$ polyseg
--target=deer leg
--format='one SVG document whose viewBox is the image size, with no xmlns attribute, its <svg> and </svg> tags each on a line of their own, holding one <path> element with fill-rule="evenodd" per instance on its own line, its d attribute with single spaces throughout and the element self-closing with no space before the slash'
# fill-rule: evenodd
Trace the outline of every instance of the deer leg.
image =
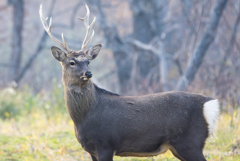
<svg viewBox="0 0 240 161">
<path fill-rule="evenodd" d="M 174 156 L 175 156 L 182 161 L 206 161 L 206 160 L 203 154 L 203 149 L 206 138 L 203 133 L 201 134 L 200 132 L 196 138 L 197 133 L 194 137 L 190 130 L 189 133 L 184 135 L 176 140 L 175 140 L 169 144 L 173 147 L 170 149 Z"/>
<path fill-rule="evenodd" d="M 173 147 L 170 147 L 169 149 L 175 157 L 182 161 L 184 161 L 186 160 L 182 158 Z"/>
<path fill-rule="evenodd" d="M 172 146 L 171 150 L 174 156 L 175 156 L 182 161 L 206 161 L 206 160 L 203 154 L 203 149 L 205 140 L 204 138 L 200 139 L 200 138 L 191 137 L 188 135 L 183 137 L 173 144 L 171 144 Z"/>
<path fill-rule="evenodd" d="M 94 155 L 90 154 L 92 159 L 92 161 L 99 161 L 97 159 Z"/>
<path fill-rule="evenodd" d="M 182 158 L 187 161 L 206 161 L 206 160 L 203 154 L 203 150 L 206 139 L 208 136 L 208 132 L 206 124 L 203 117 L 201 116 L 196 115 L 192 115 L 192 119 L 193 117 L 195 119 L 191 121 L 190 125 L 187 130 L 176 138 L 170 140 L 170 144 L 173 148 L 175 150 L 171 150 L 176 157 L 181 157 L 180 159 Z"/>
<path fill-rule="evenodd" d="M 197 149 L 196 150 L 193 146 L 192 148 L 183 148 L 185 149 L 178 148 L 174 148 L 179 156 L 180 156 L 180 158 L 176 156 L 179 159 L 183 161 L 206 161 L 206 160 L 201 150 Z M 182 157 L 183 159 L 183 160 L 181 159 Z"/>
<path fill-rule="evenodd" d="M 97 158 L 98 156 L 98 161 L 113 161 L 114 151 L 110 149 L 106 149 L 102 148 L 98 150 L 97 151 L 97 156 L 98 154 Z"/>
</svg>

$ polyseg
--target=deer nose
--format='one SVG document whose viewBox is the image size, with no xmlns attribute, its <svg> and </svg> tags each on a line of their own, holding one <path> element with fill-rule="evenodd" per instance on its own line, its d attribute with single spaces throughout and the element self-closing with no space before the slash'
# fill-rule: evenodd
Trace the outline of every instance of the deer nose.
<svg viewBox="0 0 240 161">
<path fill-rule="evenodd" d="M 87 78 L 91 78 L 92 76 L 92 75 L 91 71 L 87 71 L 86 73 L 85 71 L 85 75 Z"/>
</svg>

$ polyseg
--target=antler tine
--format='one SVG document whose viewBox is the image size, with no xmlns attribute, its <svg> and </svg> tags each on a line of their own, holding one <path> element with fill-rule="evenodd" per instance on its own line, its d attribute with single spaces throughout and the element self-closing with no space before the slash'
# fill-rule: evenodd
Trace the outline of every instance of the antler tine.
<svg viewBox="0 0 240 161">
<path fill-rule="evenodd" d="M 62 39 L 63 43 L 62 43 L 53 36 L 51 32 L 52 22 L 52 17 L 51 17 L 49 22 L 49 26 L 48 27 L 46 20 L 47 22 L 48 17 L 45 19 L 44 19 L 42 11 L 42 3 L 40 6 L 39 13 L 41 21 L 46 32 L 48 33 L 49 37 L 59 45 L 68 52 L 72 51 L 68 48 L 68 47 L 64 39 L 63 32 L 62 35 Z"/>
<path fill-rule="evenodd" d="M 82 46 L 81 50 L 84 50 L 88 45 L 91 41 L 94 35 L 94 29 L 89 39 L 87 40 L 89 33 L 89 32 L 91 29 L 94 23 L 95 23 L 96 18 L 95 16 L 91 24 L 89 26 L 89 19 L 90 11 L 86 3 L 85 4 L 85 5 L 87 12 L 84 18 L 78 17 L 79 20 L 80 18 L 81 22 L 82 20 L 86 28 L 86 34 L 84 40 L 82 44 Z"/>
</svg>

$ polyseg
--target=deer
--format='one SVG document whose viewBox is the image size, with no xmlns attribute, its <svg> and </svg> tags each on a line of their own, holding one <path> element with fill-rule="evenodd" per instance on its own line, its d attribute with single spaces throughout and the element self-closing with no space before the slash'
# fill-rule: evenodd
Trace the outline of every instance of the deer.
<svg viewBox="0 0 240 161">
<path fill-rule="evenodd" d="M 57 43 L 62 49 L 55 46 L 51 46 L 51 52 L 54 58 L 59 61 L 62 67 L 62 77 L 64 88 L 65 101 L 68 113 L 73 121 L 76 138 L 84 150 L 89 153 L 93 161 L 113 161 L 113 156 L 132 157 L 149 157 L 156 156 L 170 150 L 175 157 L 182 161 L 204 161 L 206 160 L 203 154 L 203 149 L 207 138 L 215 132 L 220 112 L 218 100 L 213 98 L 197 94 L 194 94 L 181 91 L 175 91 L 151 94 L 139 96 L 124 96 L 116 94 L 101 88 L 92 82 L 93 75 L 89 68 L 89 63 L 97 57 L 101 49 L 102 45 L 98 44 L 87 49 L 88 46 L 94 35 L 94 31 L 92 27 L 96 19 L 95 16 L 91 23 L 89 23 L 90 10 L 85 2 L 86 14 L 84 18 L 78 17 L 84 24 L 86 28 L 86 34 L 82 44 L 81 50 L 77 51 L 69 49 L 62 33 L 62 42 L 56 39 L 51 33 L 52 17 L 47 25 L 47 20 L 43 16 L 41 4 L 39 10 L 40 18 L 44 28 L 51 39 Z"/>
</svg>

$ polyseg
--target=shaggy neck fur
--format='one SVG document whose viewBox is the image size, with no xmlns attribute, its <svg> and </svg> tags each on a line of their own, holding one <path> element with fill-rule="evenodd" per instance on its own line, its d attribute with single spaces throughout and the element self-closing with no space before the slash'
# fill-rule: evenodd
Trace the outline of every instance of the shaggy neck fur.
<svg viewBox="0 0 240 161">
<path fill-rule="evenodd" d="M 75 124 L 78 123 L 80 123 L 84 118 L 90 108 L 93 107 L 96 101 L 96 91 L 93 83 L 92 83 L 90 79 L 86 84 L 86 85 L 82 87 L 78 86 L 69 86 L 65 84 L 65 100 L 68 111 L 71 117 Z"/>
</svg>

